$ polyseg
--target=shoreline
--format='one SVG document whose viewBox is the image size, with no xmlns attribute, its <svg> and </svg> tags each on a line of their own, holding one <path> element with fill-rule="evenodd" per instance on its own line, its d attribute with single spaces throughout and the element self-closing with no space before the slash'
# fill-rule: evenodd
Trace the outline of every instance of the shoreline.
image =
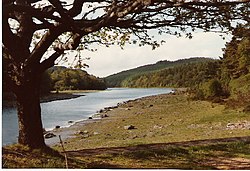
<svg viewBox="0 0 250 171">
<path fill-rule="evenodd" d="M 52 144 L 59 143 L 58 135 L 60 134 L 62 138 L 62 139 L 66 139 L 69 137 L 73 137 L 69 134 L 72 134 L 72 128 L 76 130 L 79 125 L 87 124 L 91 122 L 96 122 L 102 119 L 103 116 L 102 115 L 109 111 L 115 109 L 113 108 L 118 108 L 118 107 L 120 104 L 129 102 L 135 100 L 127 100 L 129 101 L 122 102 L 122 101 L 118 103 L 113 106 L 107 107 L 105 107 L 101 109 L 97 109 L 98 111 L 89 115 L 87 118 L 71 121 L 70 119 L 69 122 L 73 122 L 65 126 L 59 126 L 61 127 L 56 129 L 56 126 L 58 125 L 54 125 L 54 127 L 48 128 L 44 128 L 46 129 L 44 133 L 44 135 L 48 133 L 52 133 L 56 135 L 58 136 L 47 139 L 45 139 L 46 144 L 50 145 Z M 47 96 L 42 97 L 41 102 L 41 103 L 45 103 L 53 101 L 71 99 L 76 98 L 82 96 L 86 96 L 77 93 L 87 93 L 99 91 L 100 90 L 80 90 L 82 91 L 76 90 L 78 91 L 66 91 L 58 93 L 53 92 Z M 9 107 L 14 107 L 12 106 L 7 106 Z M 92 118 L 93 119 L 88 119 L 88 118 Z M 6 106 L 2 105 L 5 107 L 7 107 Z"/>
<path fill-rule="evenodd" d="M 60 100 L 64 100 L 76 98 L 83 96 L 85 96 L 86 95 L 81 95 L 77 93 L 85 93 L 101 91 L 102 90 L 67 90 L 65 91 L 61 91 L 57 93 L 54 91 L 51 92 L 51 93 L 40 97 L 40 103 L 45 103 Z M 2 99 L 2 107 L 5 108 L 9 108 L 16 107 L 16 103 L 14 95 L 7 95 L 7 97 Z"/>
<path fill-rule="evenodd" d="M 115 109 L 117 109 L 123 105 L 128 103 L 132 103 L 139 100 L 139 101 L 144 99 L 147 98 L 153 98 L 157 96 L 166 95 L 172 95 L 177 93 L 175 92 L 181 93 L 185 92 L 183 90 L 179 91 L 178 90 L 174 90 L 174 92 L 167 93 L 163 94 L 153 95 L 143 97 L 132 100 L 129 100 L 122 102 L 117 103 L 117 105 L 106 107 L 102 109 L 101 109 L 95 113 L 88 116 L 88 118 L 75 121 L 70 125 L 68 126 L 57 128 L 53 128 L 48 130 L 47 129 L 45 134 L 50 133 L 56 135 L 51 138 L 45 139 L 45 143 L 50 146 L 58 145 L 60 142 L 58 137 L 59 137 L 60 134 L 62 141 L 67 140 L 71 138 L 75 138 L 77 136 L 77 132 L 79 132 L 79 128 L 80 128 L 83 126 L 88 124 L 100 122 L 104 119 L 108 117 L 107 113 Z"/>
<path fill-rule="evenodd" d="M 55 135 L 51 138 L 45 139 L 46 144 L 50 146 L 58 145 L 60 142 L 58 136 L 60 135 L 63 141 L 65 141 L 69 140 L 78 136 L 79 131 L 82 126 L 87 125 L 94 123 L 100 122 L 104 119 L 106 119 L 111 116 L 108 116 L 108 113 L 113 110 L 116 109 L 122 108 L 122 106 L 127 104 L 132 103 L 139 101 L 143 101 L 144 99 L 160 97 L 161 96 L 171 96 L 178 95 L 182 94 L 182 95 L 186 93 L 186 88 L 176 88 L 171 90 L 173 91 L 169 93 L 167 93 L 147 96 L 135 99 L 117 103 L 117 105 L 113 106 L 106 107 L 93 114 L 89 115 L 87 119 L 83 119 L 76 121 L 74 121 L 71 125 L 64 127 L 56 128 L 46 131 L 46 133 L 51 133 Z"/>
<path fill-rule="evenodd" d="M 242 148 L 249 149 L 250 135 L 250 114 L 239 110 L 228 109 L 222 104 L 214 103 L 206 101 L 194 101 L 189 99 L 187 93 L 173 93 L 148 96 L 122 102 L 112 107 L 106 107 L 97 114 L 92 114 L 90 119 L 76 121 L 70 127 L 64 128 L 54 129 L 54 133 L 58 136 L 46 140 L 46 144 L 63 155 L 65 151 L 74 161 L 82 161 L 75 168 L 81 167 L 83 163 L 88 163 L 87 168 L 92 168 L 92 163 L 95 168 L 129 168 L 165 168 L 192 169 L 199 168 L 204 169 L 208 168 L 225 169 L 245 169 L 249 168 L 249 153 L 245 152 Z M 60 135 L 63 142 L 63 150 L 58 135 Z M 12 148 L 10 146 L 5 146 L 4 149 Z M 3 155 L 7 156 L 8 150 Z M 96 119 L 97 115 L 101 119 Z M 190 160 L 190 157 L 195 160 Z M 196 166 L 199 162 L 199 167 Z"/>
<path fill-rule="evenodd" d="M 91 115 L 92 119 L 88 119 L 77 122 L 67 128 L 60 128 L 56 130 L 53 130 L 56 135 L 61 135 L 66 150 L 71 151 L 86 149 L 104 148 L 126 146 L 137 144 L 166 143 L 198 140 L 222 138 L 226 138 L 249 135 L 250 125 L 250 116 L 242 112 L 240 118 L 238 112 L 236 114 L 236 110 L 228 110 L 221 104 L 204 101 L 195 101 L 189 100 L 186 93 L 177 91 L 174 93 L 155 95 L 143 97 L 133 100 L 129 100 L 116 106 L 104 108 L 101 113 Z M 60 151 L 61 149 L 58 137 L 54 137 L 56 141 L 48 145 Z M 98 119 L 95 118 L 94 115 L 103 116 Z M 244 127 L 237 127 L 237 125 L 241 125 L 245 123 Z M 229 126 L 231 125 L 236 125 L 235 128 Z M 227 111 L 228 115 L 223 114 Z"/>
<path fill-rule="evenodd" d="M 50 130 L 46 131 L 46 133 L 51 133 L 56 136 L 54 136 L 51 138 L 45 139 L 45 143 L 50 146 L 58 145 L 60 142 L 58 136 L 60 135 L 63 141 L 71 138 L 75 138 L 77 136 L 77 132 L 79 132 L 79 128 L 80 128 L 85 125 L 88 124 L 100 122 L 104 119 L 108 117 L 107 113 L 115 109 L 117 109 L 123 105 L 126 104 L 131 103 L 145 99 L 150 98 L 152 98 L 163 95 L 170 95 L 183 94 L 186 92 L 186 88 L 176 88 L 171 90 L 173 91 L 169 93 L 160 94 L 156 95 L 151 95 L 131 100 L 120 102 L 113 106 L 105 107 L 102 109 L 101 109 L 95 113 L 88 116 L 88 118 L 75 121 L 70 125 L 68 126 L 58 128 L 54 128 Z"/>
</svg>

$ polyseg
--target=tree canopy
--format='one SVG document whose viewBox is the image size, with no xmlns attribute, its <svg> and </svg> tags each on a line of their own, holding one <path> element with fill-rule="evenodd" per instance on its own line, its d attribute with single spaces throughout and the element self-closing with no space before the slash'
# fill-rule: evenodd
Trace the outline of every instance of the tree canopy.
<svg viewBox="0 0 250 171">
<path fill-rule="evenodd" d="M 92 50 L 89 46 L 92 43 L 103 44 L 107 46 L 117 44 L 123 47 L 126 42 L 140 45 L 151 45 L 153 49 L 159 46 L 161 42 L 156 40 L 147 30 L 157 29 L 158 34 L 172 34 L 178 36 L 183 34 L 190 38 L 192 37 L 191 32 L 198 28 L 207 31 L 226 32 L 231 30 L 240 23 L 249 23 L 249 8 L 250 0 L 171 0 L 70 0 L 66 1 L 54 0 L 2 0 L 3 11 L 2 16 L 3 43 L 2 41 L 3 55 L 3 76 L 7 85 L 16 95 L 17 99 L 19 126 L 19 143 L 28 145 L 31 147 L 41 147 L 45 145 L 42 132 L 41 111 L 39 100 L 42 73 L 55 64 L 56 60 L 67 60 L 68 57 L 66 53 L 75 50 Z M 75 57 L 77 66 L 82 67 L 84 66 L 82 59 L 79 52 Z"/>
<path fill-rule="evenodd" d="M 220 31 L 231 30 L 233 26 L 239 22 L 249 22 L 249 0 L 235 0 L 231 1 L 227 0 L 200 1 L 184 0 L 171 0 L 167 1 L 151 0 L 79 0 L 69 1 L 49 0 L 45 1 L 37 0 L 3 0 L 3 37 L 4 53 L 10 54 L 5 59 L 9 67 L 18 69 L 24 67 L 28 69 L 35 64 L 39 63 L 39 67 L 42 71 L 54 65 L 55 60 L 67 50 L 87 48 L 90 43 L 102 43 L 108 45 L 117 43 L 122 46 L 128 40 L 141 45 L 149 44 L 155 47 L 160 46 L 158 42 L 148 35 L 147 30 L 157 28 L 159 34 L 173 34 L 179 36 L 183 31 L 186 36 L 191 37 L 191 32 L 196 28 L 201 28 L 207 31 L 209 30 Z M 52 50 L 49 55 L 45 55 L 48 49 Z M 20 57 L 19 54 L 28 54 L 25 56 Z"/>
</svg>

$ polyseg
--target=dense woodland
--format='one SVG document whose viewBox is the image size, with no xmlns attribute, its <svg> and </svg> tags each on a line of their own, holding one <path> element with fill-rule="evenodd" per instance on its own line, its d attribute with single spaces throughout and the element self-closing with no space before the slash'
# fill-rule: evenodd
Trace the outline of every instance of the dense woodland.
<svg viewBox="0 0 250 171">
<path fill-rule="evenodd" d="M 102 90 L 106 89 L 106 85 L 103 80 L 92 75 L 89 75 L 86 71 L 79 69 L 72 69 L 61 66 L 56 66 L 47 70 L 43 76 L 42 92 L 44 93 L 48 92 L 52 90 L 56 91 L 69 90 Z"/>
<path fill-rule="evenodd" d="M 42 77 L 41 84 L 41 95 L 46 95 L 50 93 L 52 91 L 75 90 L 103 90 L 107 88 L 105 83 L 104 80 L 92 75 L 89 75 L 86 71 L 79 69 L 74 69 L 68 68 L 61 66 L 54 66 L 56 67 L 52 67 L 45 72 Z M 3 99 L 6 100 L 11 100 L 14 98 L 8 87 L 8 84 L 7 86 L 4 78 L 3 81 Z"/>
<path fill-rule="evenodd" d="M 188 59 L 183 59 L 175 61 L 167 61 L 169 60 L 160 61 L 154 64 L 151 64 L 142 66 L 129 70 L 120 72 L 116 74 L 111 75 L 105 78 L 108 87 L 155 87 L 159 87 L 160 85 L 159 84 L 161 83 L 151 83 L 152 80 L 147 80 L 150 82 L 145 82 L 139 85 L 140 84 L 135 85 L 135 81 L 139 81 L 137 80 L 141 78 L 139 77 L 146 77 L 153 74 L 157 72 L 168 68 L 172 68 L 185 65 L 187 64 L 204 62 L 207 61 L 211 61 L 211 59 L 203 58 L 190 58 Z M 164 85 L 160 86 L 163 87 L 163 86 Z"/>
<path fill-rule="evenodd" d="M 106 80 L 108 86 L 135 87 L 189 87 L 191 94 L 197 99 L 207 99 L 214 100 L 223 99 L 229 97 L 244 104 L 250 103 L 250 33 L 249 26 L 245 25 L 246 26 L 240 26 L 234 31 L 232 40 L 226 44 L 223 56 L 219 60 L 204 58 L 192 58 L 173 62 L 167 61 L 161 61 L 155 64 L 144 66 L 131 70 L 112 75 L 104 79 Z"/>
</svg>

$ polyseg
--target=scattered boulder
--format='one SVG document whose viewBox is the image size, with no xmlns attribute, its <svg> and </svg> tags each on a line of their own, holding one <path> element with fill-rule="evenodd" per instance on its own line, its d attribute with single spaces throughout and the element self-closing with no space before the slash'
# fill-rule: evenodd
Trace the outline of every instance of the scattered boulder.
<svg viewBox="0 0 250 171">
<path fill-rule="evenodd" d="M 228 123 L 226 127 L 226 129 L 232 130 L 233 129 L 243 129 L 241 130 L 245 129 L 249 129 L 250 131 L 250 121 L 238 121 L 240 122 L 232 123 Z"/>
<path fill-rule="evenodd" d="M 90 136 L 88 134 L 84 134 L 83 137 L 84 138 L 88 138 Z"/>
<path fill-rule="evenodd" d="M 236 125 L 233 123 L 228 123 L 226 127 L 229 129 L 233 129 L 236 128 Z"/>
<path fill-rule="evenodd" d="M 47 132 L 44 136 L 46 140 L 47 139 L 55 137 L 56 135 L 50 132 L 48 134 Z"/>
<path fill-rule="evenodd" d="M 88 134 L 88 131 L 86 130 L 82 131 L 80 130 L 75 133 L 76 134 L 80 134 L 81 135 Z"/>
<path fill-rule="evenodd" d="M 250 112 L 250 105 L 248 105 L 244 107 L 243 112 L 247 112 L 245 113 Z"/>
<path fill-rule="evenodd" d="M 92 117 L 88 117 L 88 119 L 94 119 Z"/>
<path fill-rule="evenodd" d="M 136 135 L 132 135 L 132 136 L 128 138 L 133 139 L 140 138 Z"/>
<path fill-rule="evenodd" d="M 160 125 L 154 125 L 154 127 L 152 128 L 157 129 L 162 129 L 164 127 Z"/>
<path fill-rule="evenodd" d="M 130 130 L 135 129 L 135 126 L 131 125 L 128 125 L 124 126 L 125 131 L 126 130 Z"/>
<path fill-rule="evenodd" d="M 97 135 L 101 133 L 98 132 L 94 132 L 93 135 Z"/>
<path fill-rule="evenodd" d="M 83 131 L 79 131 L 74 134 L 83 134 Z"/>
<path fill-rule="evenodd" d="M 109 116 L 106 114 L 102 115 L 101 114 L 101 118 L 104 118 Z"/>
<path fill-rule="evenodd" d="M 74 121 L 71 120 L 67 122 L 70 124 L 74 122 Z"/>
<path fill-rule="evenodd" d="M 47 132 L 45 128 L 43 128 L 43 134 L 46 134 Z"/>
<path fill-rule="evenodd" d="M 61 127 L 58 125 L 56 125 L 55 128 L 58 129 Z"/>
</svg>

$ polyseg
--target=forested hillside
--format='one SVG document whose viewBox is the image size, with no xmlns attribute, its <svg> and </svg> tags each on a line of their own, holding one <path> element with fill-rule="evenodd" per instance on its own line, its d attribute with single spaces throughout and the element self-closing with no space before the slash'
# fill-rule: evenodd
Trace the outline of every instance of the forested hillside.
<svg viewBox="0 0 250 171">
<path fill-rule="evenodd" d="M 142 74 L 137 76 L 133 76 L 121 82 L 121 86 L 128 87 L 190 87 L 201 83 L 212 78 L 216 78 L 217 76 L 217 69 L 219 66 L 218 60 L 206 59 L 208 60 L 202 60 L 198 62 L 192 63 L 193 62 L 182 63 L 182 64 L 158 71 Z"/>
<path fill-rule="evenodd" d="M 227 101 L 231 106 L 235 105 L 245 107 L 245 110 L 250 111 L 250 36 L 249 24 L 247 25 L 239 25 L 237 29 L 233 33 L 233 37 L 231 41 L 226 44 L 224 51 L 223 57 L 217 60 L 206 58 L 193 58 L 175 61 L 174 62 L 166 61 L 161 61 L 154 64 L 140 67 L 109 76 L 105 80 L 108 86 L 129 87 L 188 87 L 191 95 L 197 99 L 205 99 L 217 101 L 220 101 L 226 98 L 228 99 Z"/>
<path fill-rule="evenodd" d="M 130 82 L 129 81 L 140 77 L 141 76 L 153 73 L 154 72 L 169 68 L 171 68 L 183 65 L 184 64 L 198 63 L 201 62 L 210 61 L 213 59 L 197 57 L 195 58 L 183 59 L 175 61 L 170 61 L 164 60 L 166 61 L 160 61 L 154 64 L 147 65 L 138 67 L 133 69 L 120 72 L 116 74 L 114 74 L 104 78 L 106 83 L 108 87 L 118 87 L 127 86 L 131 87 L 133 85 L 126 85 L 126 82 Z M 139 87 L 149 87 L 151 86 L 147 86 L 143 85 Z M 134 86 L 132 87 L 136 87 L 138 86 Z"/>
<path fill-rule="evenodd" d="M 46 87 L 51 87 L 52 90 L 98 90 L 102 90 L 106 89 L 106 86 L 103 80 L 92 75 L 89 75 L 86 71 L 79 69 L 72 69 L 60 66 L 56 66 L 56 67 L 49 68 L 47 72 L 48 77 L 47 77 L 49 84 L 44 84 L 48 86 Z M 46 81 L 46 78 L 42 80 Z"/>
</svg>

